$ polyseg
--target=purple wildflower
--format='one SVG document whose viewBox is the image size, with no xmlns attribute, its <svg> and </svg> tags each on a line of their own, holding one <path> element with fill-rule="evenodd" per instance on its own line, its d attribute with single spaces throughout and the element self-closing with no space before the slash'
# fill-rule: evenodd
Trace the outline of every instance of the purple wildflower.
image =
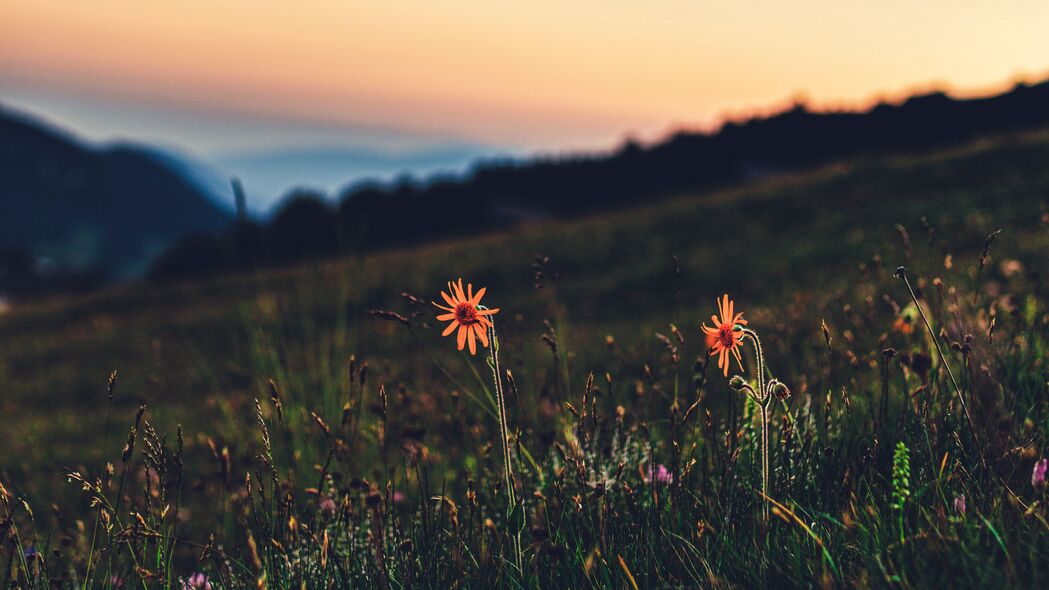
<svg viewBox="0 0 1049 590">
<path fill-rule="evenodd" d="M 204 573 L 198 572 L 191 575 L 188 579 L 183 581 L 182 590 L 212 590 L 212 586 L 207 576 Z"/>
<path fill-rule="evenodd" d="M 330 497 L 325 495 L 321 497 L 319 504 L 319 508 L 321 512 L 330 518 L 334 516 L 337 510 L 337 506 L 334 500 Z"/>
<path fill-rule="evenodd" d="M 642 472 L 642 478 L 645 484 L 653 482 L 661 484 L 670 484 L 673 480 L 673 475 L 664 464 L 659 464 L 653 467 L 653 465 L 649 464 L 648 469 Z"/>
<path fill-rule="evenodd" d="M 962 516 L 964 516 L 966 512 L 966 498 L 964 494 L 958 494 L 953 501 L 953 506 L 956 513 Z"/>
<path fill-rule="evenodd" d="M 1043 489 L 1046 484 L 1046 473 L 1049 468 L 1049 460 L 1043 458 L 1036 462 L 1033 469 L 1031 479 L 1032 486 L 1037 489 Z"/>
</svg>

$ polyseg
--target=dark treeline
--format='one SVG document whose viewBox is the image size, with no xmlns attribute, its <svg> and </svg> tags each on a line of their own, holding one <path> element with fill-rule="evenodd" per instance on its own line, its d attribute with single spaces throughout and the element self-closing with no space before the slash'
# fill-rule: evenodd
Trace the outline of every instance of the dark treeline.
<svg viewBox="0 0 1049 590">
<path fill-rule="evenodd" d="M 532 217 L 569 217 L 600 210 L 632 205 L 675 194 L 707 190 L 781 172 L 797 170 L 851 157 L 922 150 L 970 140 L 982 135 L 1049 126 L 1049 81 L 1034 85 L 1018 85 L 1007 93 L 987 98 L 958 100 L 941 93 L 916 96 L 898 105 L 880 104 L 865 112 L 813 113 L 801 105 L 772 116 L 725 124 L 717 133 L 680 132 L 651 147 L 629 142 L 610 154 L 485 163 L 463 178 L 418 182 L 406 179 L 388 185 L 366 184 L 346 189 L 333 204 L 317 193 L 298 192 L 289 195 L 268 223 L 260 224 L 244 219 L 225 235 L 189 236 L 160 258 L 153 268 L 153 277 L 178 276 L 290 262 L 485 231 Z"/>
</svg>

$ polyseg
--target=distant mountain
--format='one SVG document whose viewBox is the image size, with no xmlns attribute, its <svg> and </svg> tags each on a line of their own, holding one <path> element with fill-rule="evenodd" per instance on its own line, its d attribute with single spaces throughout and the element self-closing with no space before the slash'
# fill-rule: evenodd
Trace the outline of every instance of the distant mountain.
<svg viewBox="0 0 1049 590">
<path fill-rule="evenodd" d="M 219 232 L 230 226 L 233 216 L 219 206 L 179 159 L 160 151 L 131 145 L 89 146 L 41 122 L 0 107 L 0 254 L 0 293 L 22 280 L 9 276 L 12 268 L 23 269 L 28 263 L 41 277 L 91 275 L 107 280 L 137 276 L 177 239 L 191 232 Z M 5 260 L 17 260 L 19 264 L 4 264 Z"/>
<path fill-rule="evenodd" d="M 455 142 L 393 150 L 348 146 L 309 147 L 226 154 L 214 158 L 215 163 L 224 170 L 242 179 L 247 192 L 249 209 L 260 213 L 268 211 L 281 197 L 298 188 L 308 188 L 334 195 L 351 183 L 363 180 L 388 181 L 409 173 L 418 177 L 440 174 L 462 175 L 478 160 L 506 152 L 489 145 Z"/>
</svg>

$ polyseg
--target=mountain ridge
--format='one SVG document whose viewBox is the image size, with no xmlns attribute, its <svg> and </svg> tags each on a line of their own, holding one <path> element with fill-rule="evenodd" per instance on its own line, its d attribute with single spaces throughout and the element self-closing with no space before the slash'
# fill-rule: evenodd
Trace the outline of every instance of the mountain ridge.
<svg viewBox="0 0 1049 590">
<path fill-rule="evenodd" d="M 526 219 L 575 217 L 598 211 L 626 207 L 681 194 L 699 194 L 777 174 L 790 173 L 845 160 L 882 155 L 916 153 L 962 143 L 986 136 L 1049 127 L 1049 80 L 1036 84 L 1019 84 L 1007 92 L 984 98 L 954 98 L 941 91 L 913 96 L 898 104 L 879 104 L 865 111 L 811 111 L 802 103 L 773 115 L 726 123 L 713 133 L 679 132 L 649 146 L 629 141 L 610 152 L 491 161 L 476 165 L 468 175 L 421 182 L 405 177 L 394 182 L 362 184 L 345 190 L 334 205 L 324 194 L 307 191 L 292 192 L 282 203 L 280 209 L 262 224 L 242 227 L 223 237 L 179 245 L 160 259 L 151 274 L 157 277 L 195 274 L 359 252 L 485 232 L 512 225 Z"/>
<path fill-rule="evenodd" d="M 94 146 L 31 116 L 0 106 L 0 247 L 5 259 L 30 260 L 37 278 L 94 277 L 93 282 L 138 277 L 174 241 L 192 231 L 222 231 L 232 222 L 232 216 L 220 208 L 206 193 L 161 156 L 158 150 L 125 143 Z M 19 276 L 10 264 L 0 264 L 0 291 L 16 290 L 32 277 Z"/>
</svg>

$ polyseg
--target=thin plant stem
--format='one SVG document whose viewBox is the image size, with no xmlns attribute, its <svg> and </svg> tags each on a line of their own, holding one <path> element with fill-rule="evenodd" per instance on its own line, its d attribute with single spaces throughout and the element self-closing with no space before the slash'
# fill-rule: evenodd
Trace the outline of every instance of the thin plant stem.
<svg viewBox="0 0 1049 590">
<path fill-rule="evenodd" d="M 489 364 L 492 371 L 492 376 L 497 402 L 503 464 L 504 484 L 506 488 L 508 502 L 507 515 L 510 519 L 518 506 L 512 473 L 512 464 L 510 452 L 510 440 L 506 408 L 506 401 L 502 385 L 501 373 L 498 352 L 498 341 L 494 321 L 488 315 L 489 323 L 488 331 L 489 343 Z M 514 550 L 516 565 L 519 571 L 523 574 L 523 559 L 521 547 L 520 529 L 513 531 L 511 538 Z M 478 309 L 484 309 L 482 305 Z"/>
<path fill-rule="evenodd" d="M 768 455 L 768 414 L 769 406 L 768 402 L 771 398 L 771 393 L 768 389 L 765 379 L 766 373 L 762 346 L 756 332 L 748 328 L 742 328 L 743 334 L 752 341 L 756 363 L 756 371 L 758 379 L 758 388 L 756 392 L 748 386 L 749 392 L 757 403 L 760 409 L 761 423 L 761 449 L 762 489 L 763 496 L 768 497 L 769 462 Z M 769 504 L 766 500 L 763 507 L 763 512 L 766 522 L 769 517 Z"/>
<path fill-rule="evenodd" d="M 768 416 L 768 404 L 763 401 L 760 405 L 762 426 L 761 439 L 762 471 L 762 491 L 764 495 L 768 496 L 769 462 L 768 439 L 769 439 Z M 769 516 L 769 506 L 767 501 L 764 505 L 764 516 L 767 522 Z"/>
<path fill-rule="evenodd" d="M 950 367 L 941 349 L 940 342 L 920 304 L 906 274 L 906 267 L 900 266 L 895 273 L 895 277 L 902 278 L 929 333 L 932 338 L 941 363 L 947 372 L 952 383 L 969 426 L 972 436 L 978 447 L 980 446 L 980 440 L 963 395 Z"/>
</svg>

